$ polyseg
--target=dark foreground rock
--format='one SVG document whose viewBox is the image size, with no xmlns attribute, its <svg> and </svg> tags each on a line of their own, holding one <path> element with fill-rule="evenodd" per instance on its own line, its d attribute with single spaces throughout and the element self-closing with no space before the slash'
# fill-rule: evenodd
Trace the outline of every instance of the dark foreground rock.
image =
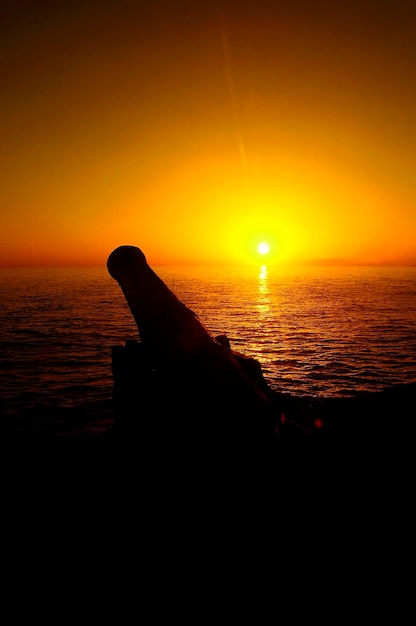
<svg viewBox="0 0 416 626">
<path fill-rule="evenodd" d="M 404 554 L 413 535 L 414 458 L 412 426 L 416 386 L 411 385 L 357 398 L 320 400 L 276 395 L 276 406 L 278 410 L 277 431 L 263 450 L 210 445 L 192 432 L 180 438 L 173 427 L 160 438 L 140 431 L 118 428 L 115 422 L 105 431 L 88 436 L 77 434 L 60 437 L 14 439 L 11 445 L 1 449 L 0 476 L 3 538 L 7 546 L 37 546 L 52 545 L 58 556 L 75 544 L 71 550 L 84 560 L 93 546 L 107 560 L 109 545 L 118 554 L 135 554 L 140 563 L 172 565 L 191 555 L 194 571 L 213 559 L 213 566 L 232 558 L 234 563 L 246 563 L 251 552 L 271 560 L 270 566 L 279 567 L 283 549 L 302 564 L 312 548 L 315 563 L 321 562 L 324 548 L 340 566 L 349 558 L 357 565 L 368 556 L 371 546 L 377 558 L 371 563 L 385 562 L 387 551 Z M 305 426 L 321 419 L 321 428 L 311 429 Z M 194 419 L 209 420 L 202 410 Z"/>
</svg>

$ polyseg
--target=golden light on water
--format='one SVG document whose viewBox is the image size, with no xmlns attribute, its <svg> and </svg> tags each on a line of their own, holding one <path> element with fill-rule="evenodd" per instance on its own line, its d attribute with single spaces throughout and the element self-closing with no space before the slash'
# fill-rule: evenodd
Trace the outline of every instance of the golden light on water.
<svg viewBox="0 0 416 626">
<path fill-rule="evenodd" d="M 265 265 L 261 265 L 260 269 L 259 278 L 259 290 L 264 292 L 267 287 L 267 266 Z"/>
<path fill-rule="evenodd" d="M 260 267 L 260 271 L 258 277 L 258 296 L 257 309 L 261 323 L 267 325 L 272 314 L 273 307 L 268 284 L 268 274 L 267 267 L 264 263 Z"/>
</svg>

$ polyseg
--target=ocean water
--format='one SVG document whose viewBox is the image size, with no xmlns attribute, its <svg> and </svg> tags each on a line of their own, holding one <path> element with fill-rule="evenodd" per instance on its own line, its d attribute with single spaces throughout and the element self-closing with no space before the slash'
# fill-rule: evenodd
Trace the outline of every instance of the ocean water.
<svg viewBox="0 0 416 626">
<path fill-rule="evenodd" d="M 327 397 L 354 396 L 363 391 L 374 391 L 400 384 L 416 382 L 416 268 L 345 267 L 317 268 L 283 268 L 261 266 L 247 268 L 153 267 L 155 271 L 185 304 L 192 309 L 213 334 L 227 333 L 233 349 L 258 359 L 269 384 L 274 390 L 301 396 Z M 104 430 L 111 419 L 111 347 L 140 336 L 119 286 L 104 268 L 39 268 L 0 269 L 0 411 L 3 429 L 40 427 L 49 431 L 68 420 L 70 431 Z"/>
</svg>

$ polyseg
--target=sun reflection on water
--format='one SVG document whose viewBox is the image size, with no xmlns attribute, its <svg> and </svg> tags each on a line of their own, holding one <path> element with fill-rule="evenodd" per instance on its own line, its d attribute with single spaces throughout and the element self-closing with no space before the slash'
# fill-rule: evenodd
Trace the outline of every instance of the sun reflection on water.
<svg viewBox="0 0 416 626">
<path fill-rule="evenodd" d="M 267 266 L 265 265 L 261 265 L 260 270 L 259 276 L 259 280 L 260 290 L 262 289 L 262 285 L 264 286 L 265 282 L 267 287 Z"/>
<path fill-rule="evenodd" d="M 261 265 L 260 270 L 258 277 L 258 291 L 259 295 L 257 305 L 257 309 L 261 320 L 270 317 L 272 308 L 271 305 L 271 300 L 268 282 L 268 273 L 266 265 Z"/>
</svg>

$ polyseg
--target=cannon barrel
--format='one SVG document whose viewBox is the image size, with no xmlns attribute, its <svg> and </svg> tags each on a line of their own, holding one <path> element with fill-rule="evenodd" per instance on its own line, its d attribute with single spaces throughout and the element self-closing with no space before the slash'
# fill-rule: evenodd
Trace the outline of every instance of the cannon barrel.
<svg viewBox="0 0 416 626">
<path fill-rule="evenodd" d="M 149 354 L 152 354 L 156 363 L 177 358 L 205 348 L 215 340 L 198 319 L 194 312 L 184 305 L 148 265 L 144 254 L 139 248 L 132 246 L 120 246 L 111 253 L 108 259 L 107 265 L 110 275 L 119 283 L 139 330 L 140 336 Z"/>
<path fill-rule="evenodd" d="M 118 390 L 117 398 L 127 393 L 130 419 L 138 413 L 137 406 L 147 404 L 148 412 L 159 419 L 167 415 L 177 415 L 186 422 L 190 417 L 196 425 L 195 419 L 209 414 L 209 428 L 225 434 L 228 438 L 244 434 L 247 440 L 255 438 L 256 431 L 265 434 L 271 425 L 263 418 L 270 405 L 266 384 L 262 376 L 260 364 L 256 361 L 234 352 L 223 338 L 217 340 L 200 321 L 193 311 L 183 304 L 149 266 L 142 251 L 134 246 L 120 246 L 110 254 L 107 264 L 109 273 L 119 284 L 138 327 L 141 342 L 136 347 L 134 359 L 144 360 L 147 365 L 133 366 L 134 372 L 129 371 L 132 362 L 123 355 L 121 367 L 115 366 L 113 352 L 113 371 Z M 147 368 L 146 383 L 141 385 L 138 379 Z M 199 419 L 199 435 L 203 420 Z"/>
</svg>

